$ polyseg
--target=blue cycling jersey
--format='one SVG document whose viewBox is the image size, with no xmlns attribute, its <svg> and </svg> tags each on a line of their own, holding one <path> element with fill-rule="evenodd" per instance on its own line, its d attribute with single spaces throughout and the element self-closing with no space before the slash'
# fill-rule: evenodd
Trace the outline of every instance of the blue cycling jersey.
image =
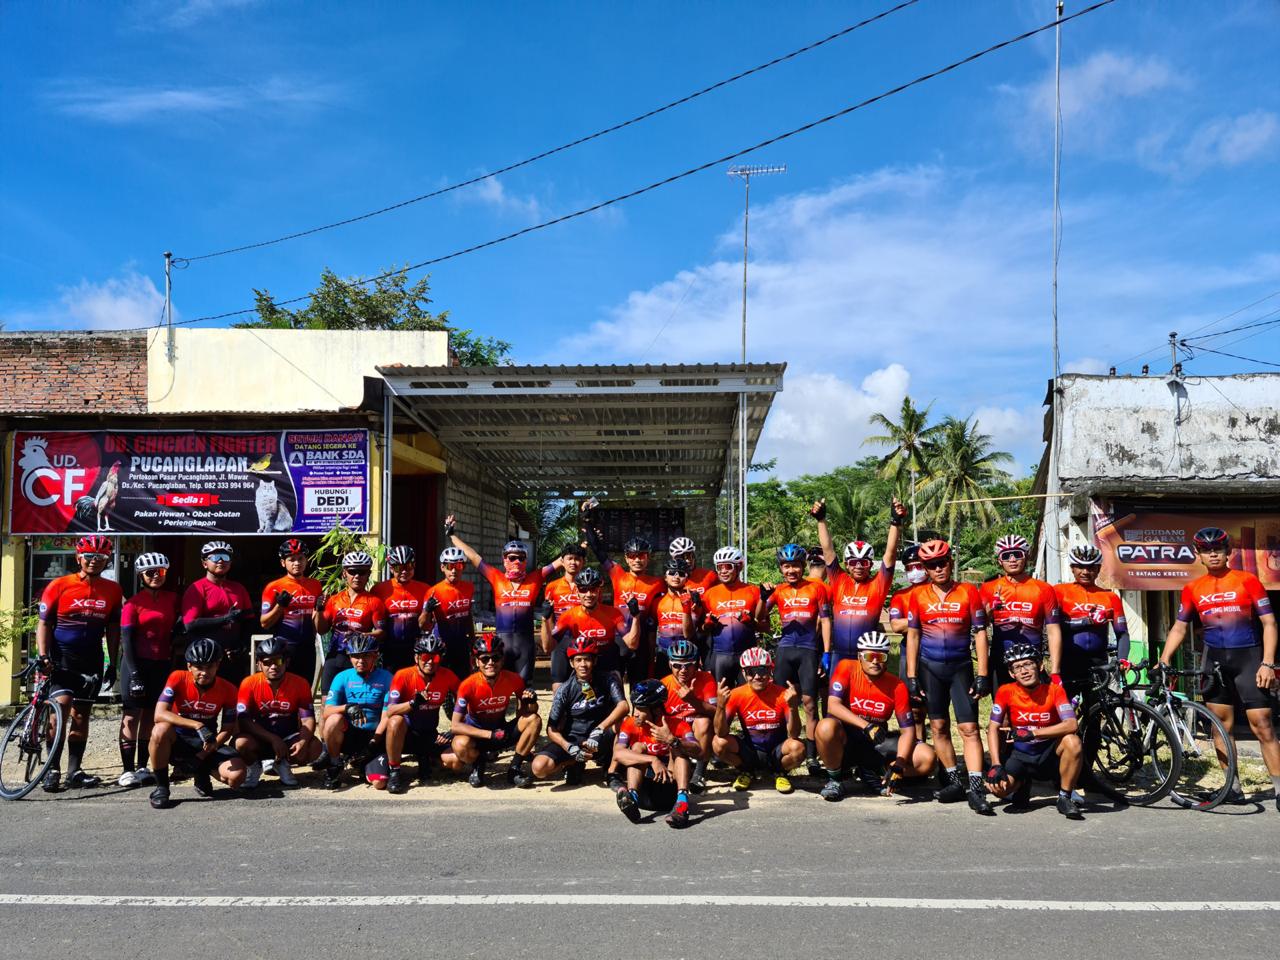
<svg viewBox="0 0 1280 960">
<path fill-rule="evenodd" d="M 353 667 L 336 674 L 325 701 L 325 706 L 336 706 L 357 705 L 365 708 L 363 719 L 357 726 L 370 732 L 376 729 L 387 701 L 393 678 L 388 670 L 379 667 L 363 678 Z"/>
</svg>

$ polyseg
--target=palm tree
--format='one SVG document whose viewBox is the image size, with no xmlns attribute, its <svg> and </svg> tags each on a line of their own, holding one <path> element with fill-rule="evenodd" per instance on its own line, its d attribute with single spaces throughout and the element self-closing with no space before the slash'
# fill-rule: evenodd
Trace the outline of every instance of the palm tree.
<svg viewBox="0 0 1280 960">
<path fill-rule="evenodd" d="M 576 501 L 550 497 L 544 494 L 519 499 L 515 501 L 531 519 L 537 529 L 530 531 L 537 541 L 537 561 L 540 565 L 552 562 L 567 544 L 577 539 L 579 528 L 579 508 Z"/>
<path fill-rule="evenodd" d="M 887 446 L 893 448 L 879 462 L 881 476 L 893 480 L 897 495 L 909 490 L 913 525 L 913 539 L 918 539 L 916 496 L 919 475 L 929 473 L 927 460 L 929 445 L 939 434 L 940 426 L 927 424 L 931 404 L 922 410 L 917 408 L 909 396 L 904 396 L 897 424 L 879 412 L 868 417 L 871 424 L 883 428 L 885 434 L 867 437 L 863 443 L 875 446 Z"/>
<path fill-rule="evenodd" d="M 972 521 L 984 527 L 999 521 L 1001 516 L 985 491 L 986 485 L 1009 477 L 998 465 L 1012 462 L 1013 458 L 1007 452 L 991 450 L 991 437 L 980 432 L 972 417 L 965 420 L 948 417 L 936 426 L 937 433 L 927 441 L 925 455 L 931 473 L 920 485 L 919 496 L 932 522 L 947 529 L 949 539 L 953 538 L 957 524 L 962 521 Z"/>
</svg>

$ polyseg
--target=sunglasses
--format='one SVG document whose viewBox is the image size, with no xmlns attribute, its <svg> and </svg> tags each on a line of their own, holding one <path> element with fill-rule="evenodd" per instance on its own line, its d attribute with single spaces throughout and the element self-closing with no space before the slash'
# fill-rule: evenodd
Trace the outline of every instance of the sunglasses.
<svg viewBox="0 0 1280 960">
<path fill-rule="evenodd" d="M 852 559 L 847 562 L 847 566 L 870 566 L 872 562 L 870 559 Z"/>
<path fill-rule="evenodd" d="M 417 662 L 424 664 L 431 663 L 438 663 L 441 659 L 440 654 L 419 654 L 416 658 Z"/>
<path fill-rule="evenodd" d="M 475 658 L 478 663 L 491 663 L 498 662 L 501 658 L 497 656 L 485 654 L 486 655 L 480 655 Z"/>
<path fill-rule="evenodd" d="M 87 561 L 102 561 L 104 562 L 110 560 L 111 556 L 110 554 L 96 553 L 85 553 L 80 555 Z"/>
<path fill-rule="evenodd" d="M 504 560 L 516 562 L 525 562 L 527 558 L 522 554 L 504 554 Z"/>
<path fill-rule="evenodd" d="M 268 658 L 259 658 L 259 664 L 263 666 L 282 666 L 285 662 L 284 658 L 280 657 L 272 657 Z"/>
<path fill-rule="evenodd" d="M 465 564 L 462 562 L 455 561 L 453 562 L 448 562 L 441 565 L 443 570 L 451 570 L 460 571 L 465 568 Z"/>
<path fill-rule="evenodd" d="M 1013 551 L 1006 551 L 999 554 L 998 557 L 999 561 L 1003 562 L 1007 562 L 1026 558 L 1027 554 L 1024 551 L 1017 550 Z"/>
<path fill-rule="evenodd" d="M 933 570 L 945 568 L 950 564 L 950 560 L 936 560 L 932 561 L 926 562 L 923 565 L 926 569 Z"/>
<path fill-rule="evenodd" d="M 345 568 L 344 573 L 354 576 L 369 576 L 371 573 L 371 568 L 367 567 L 361 567 L 357 568 Z"/>
<path fill-rule="evenodd" d="M 751 668 L 744 671 L 746 676 L 750 678 L 758 678 L 771 676 L 771 671 L 767 668 L 760 667 L 758 668 Z"/>
<path fill-rule="evenodd" d="M 885 663 L 887 660 L 887 655 L 882 652 L 874 651 L 876 652 L 862 652 L 858 655 L 866 661 L 872 663 Z"/>
<path fill-rule="evenodd" d="M 167 573 L 167 568 L 150 568 L 152 569 L 145 570 L 140 573 L 145 577 L 163 575 Z"/>
<path fill-rule="evenodd" d="M 647 552 L 627 552 L 626 555 L 629 558 L 637 559 L 644 558 L 648 558 L 651 554 Z"/>
<path fill-rule="evenodd" d="M 681 671 L 691 669 L 696 669 L 698 665 L 697 661 L 675 661 L 670 663 L 673 671 Z"/>
<path fill-rule="evenodd" d="M 206 559 L 212 563 L 231 563 L 231 558 L 230 554 L 220 553 L 209 554 Z"/>
</svg>

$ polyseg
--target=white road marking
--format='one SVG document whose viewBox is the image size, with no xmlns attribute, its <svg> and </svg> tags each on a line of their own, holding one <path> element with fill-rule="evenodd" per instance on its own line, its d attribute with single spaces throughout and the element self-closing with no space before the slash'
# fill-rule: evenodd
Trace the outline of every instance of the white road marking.
<svg viewBox="0 0 1280 960">
<path fill-rule="evenodd" d="M 453 907 L 484 906 L 604 906 L 673 907 L 702 906 L 731 907 L 800 907 L 917 910 L 994 910 L 1036 912 L 1137 913 L 1280 912 L 1280 901 L 1098 901 L 865 897 L 835 896 L 818 897 L 731 895 L 519 894 L 343 896 L 135 896 L 45 894 L 0 894 L 0 906 L 95 907 L 129 908 L 152 907 L 350 907 L 354 908 L 418 906 Z"/>
</svg>

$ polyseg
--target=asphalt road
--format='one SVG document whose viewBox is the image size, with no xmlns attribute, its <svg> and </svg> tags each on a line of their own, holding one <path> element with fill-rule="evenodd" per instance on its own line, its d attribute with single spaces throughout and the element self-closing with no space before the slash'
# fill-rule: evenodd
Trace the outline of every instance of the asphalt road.
<svg viewBox="0 0 1280 960">
<path fill-rule="evenodd" d="M 332 795 L 311 788 L 281 794 L 268 776 L 258 798 L 195 799 L 187 784 L 175 785 L 176 809 L 153 813 L 143 791 L 102 790 L 90 795 L 36 795 L 0 808 L 0 956 L 192 956 L 493 957 L 622 958 L 870 955 L 949 958 L 1051 951 L 1076 956 L 1191 957 L 1226 948 L 1239 956 L 1272 955 L 1280 913 L 1261 910 L 1190 909 L 1192 902 L 1210 900 L 1241 906 L 1280 899 L 1279 817 L 1271 802 L 1206 815 L 1173 809 L 1092 809 L 1083 823 L 1067 823 L 1050 807 L 982 820 L 964 807 L 897 799 L 847 799 L 836 806 L 802 790 L 786 798 L 766 788 L 739 795 L 721 786 L 699 802 L 699 818 L 683 832 L 657 822 L 627 823 L 602 787 L 473 790 L 461 784 L 428 785 L 396 798 L 356 786 Z M 92 900 L 119 897 L 304 897 L 337 899 L 215 905 L 203 900 L 149 903 Z M 374 904 L 340 898 L 406 896 L 435 898 L 414 904 Z M 809 905 L 813 897 L 891 898 L 866 904 Z M 84 895 L 86 904 L 32 902 L 41 895 Z M 565 898 L 587 895 L 623 901 L 576 905 Z M 539 902 L 509 903 L 509 895 L 533 895 Z M 495 897 L 497 902 L 449 901 L 456 897 Z"/>
</svg>

